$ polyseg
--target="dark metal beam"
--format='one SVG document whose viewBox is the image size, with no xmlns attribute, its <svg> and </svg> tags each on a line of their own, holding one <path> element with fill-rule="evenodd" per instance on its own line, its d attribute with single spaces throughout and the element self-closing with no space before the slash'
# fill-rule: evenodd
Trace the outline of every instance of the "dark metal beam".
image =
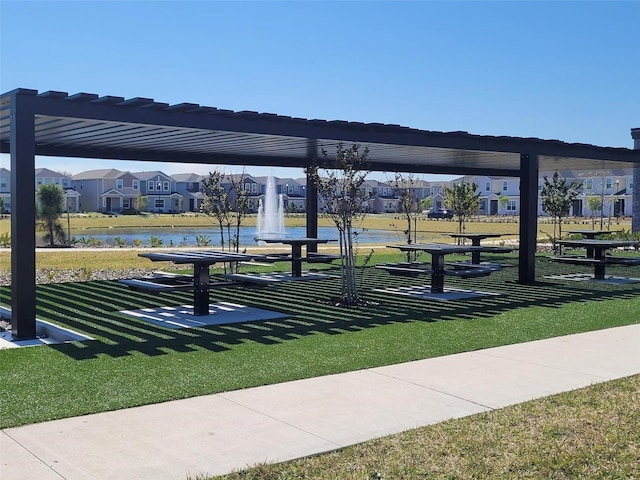
<svg viewBox="0 0 640 480">
<path fill-rule="evenodd" d="M 633 171 L 634 186 L 632 200 L 632 232 L 640 232 L 640 164 L 637 164 Z M 632 138 L 634 141 L 634 149 L 640 152 L 640 128 L 633 128 L 631 131 Z"/>
<path fill-rule="evenodd" d="M 535 284 L 535 256 L 537 245 L 537 223 L 538 177 L 539 173 L 538 168 L 538 164 L 539 160 L 537 155 L 529 154 L 521 154 L 520 191 L 520 216 L 519 233 L 520 237 L 519 252 L 519 283 L 530 285 Z"/>
<path fill-rule="evenodd" d="M 11 208 L 11 284 L 12 336 L 17 339 L 28 339 L 36 337 L 36 328 L 35 233 L 36 204 L 35 195 L 35 118 L 32 111 L 23 107 L 21 95 L 15 95 L 12 99 L 10 120 L 11 134 Z"/>
<path fill-rule="evenodd" d="M 306 235 L 310 238 L 317 238 L 318 234 L 318 195 L 317 186 L 310 175 L 307 173 L 306 180 Z M 307 160 L 309 165 L 314 165 L 318 159 L 318 144 L 316 139 L 307 139 Z M 308 246 L 309 251 L 317 251 L 317 245 L 313 244 Z"/>
</svg>

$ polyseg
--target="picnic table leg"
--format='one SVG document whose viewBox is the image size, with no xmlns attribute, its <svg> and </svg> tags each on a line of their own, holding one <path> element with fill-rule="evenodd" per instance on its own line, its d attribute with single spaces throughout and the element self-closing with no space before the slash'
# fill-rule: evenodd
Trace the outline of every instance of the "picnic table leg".
<svg viewBox="0 0 640 480">
<path fill-rule="evenodd" d="M 431 286 L 431 293 L 444 293 L 444 255 L 439 255 L 434 253 L 432 256 L 432 263 Z"/>
<path fill-rule="evenodd" d="M 196 263 L 194 266 L 194 315 L 198 316 L 209 315 L 209 293 L 210 289 L 209 280 L 209 266 L 206 264 Z"/>
<path fill-rule="evenodd" d="M 478 250 L 473 250 L 471 256 L 472 254 L 472 259 L 471 263 L 474 264 L 480 264 L 480 251 Z M 480 245 L 480 239 L 478 238 L 472 238 L 472 246 L 475 246 L 479 247 Z"/>
<path fill-rule="evenodd" d="M 294 243 L 292 246 L 292 277 L 302 277 L 302 245 Z"/>
<path fill-rule="evenodd" d="M 596 258 L 602 260 L 602 263 L 595 264 L 594 269 L 594 279 L 605 280 L 605 265 L 604 261 L 606 258 L 606 251 L 603 249 L 598 249 L 594 251 L 593 250 L 592 255 Z"/>
</svg>

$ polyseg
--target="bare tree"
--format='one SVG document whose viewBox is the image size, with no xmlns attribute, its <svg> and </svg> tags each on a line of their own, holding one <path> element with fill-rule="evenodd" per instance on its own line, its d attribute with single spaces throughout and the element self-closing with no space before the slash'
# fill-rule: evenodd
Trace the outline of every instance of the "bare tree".
<svg viewBox="0 0 640 480">
<path fill-rule="evenodd" d="M 239 252 L 239 245 L 240 231 L 242 223 L 249 213 L 250 209 L 249 198 L 248 192 L 245 188 L 246 175 L 244 169 L 240 175 L 228 177 L 231 188 L 231 193 L 234 197 L 230 200 L 232 213 L 231 217 L 234 223 L 234 231 L 233 236 L 230 236 L 231 245 L 234 247 L 236 252 Z"/>
<path fill-rule="evenodd" d="M 398 199 L 399 213 L 405 218 L 407 229 L 403 232 L 407 235 L 407 244 L 417 243 L 417 220 L 420 213 L 421 204 L 416 193 L 417 185 L 417 181 L 413 174 L 408 174 L 404 175 L 400 172 L 396 172 L 394 178 L 388 181 L 393 190 L 394 194 Z M 418 253 L 407 251 L 407 261 L 411 261 L 411 257 Z"/>
<path fill-rule="evenodd" d="M 357 144 L 345 149 L 343 145 L 339 144 L 336 149 L 335 169 L 323 169 L 322 175 L 316 165 L 306 169 L 306 173 L 316 185 L 319 194 L 323 199 L 326 213 L 336 226 L 339 233 L 341 260 L 341 303 L 348 306 L 361 304 L 357 289 L 356 274 L 356 258 L 353 238 L 355 233 L 353 226 L 354 220 L 364 217 L 365 213 L 364 205 L 370 197 L 362 186 L 369 171 L 363 170 L 368 154 L 368 148 L 361 152 Z M 323 149 L 321 154 L 327 159 L 327 151 Z"/>
</svg>

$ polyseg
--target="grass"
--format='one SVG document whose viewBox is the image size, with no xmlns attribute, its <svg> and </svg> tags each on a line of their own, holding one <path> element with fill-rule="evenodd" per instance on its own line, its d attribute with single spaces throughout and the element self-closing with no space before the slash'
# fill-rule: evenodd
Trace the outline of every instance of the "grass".
<svg viewBox="0 0 640 480">
<path fill-rule="evenodd" d="M 415 284 L 416 279 L 390 276 L 374 268 L 365 269 L 361 287 L 362 297 L 376 303 L 364 308 L 348 309 L 319 303 L 319 299 L 338 294 L 340 283 L 332 279 L 313 282 L 291 282 L 262 288 L 230 286 L 215 289 L 214 300 L 229 301 L 289 313 L 288 319 L 183 330 L 170 330 L 124 316 L 119 310 L 191 303 L 189 292 L 154 295 L 133 292 L 114 281 L 38 285 L 37 317 L 92 335 L 95 341 L 45 347 L 0 350 L 0 374 L 4 383 L 0 394 L 1 428 L 170 400 L 426 358 L 640 322 L 640 290 L 637 285 L 609 285 L 585 282 L 562 282 L 543 279 L 532 287 L 515 283 L 517 268 L 508 268 L 481 279 L 472 280 L 474 288 L 505 293 L 501 295 L 456 302 L 427 301 L 376 293 L 374 287 Z M 572 270 L 571 266 L 557 265 L 539 257 L 537 267 L 539 275 Z M 373 263 L 400 260 L 399 253 L 377 254 Z M 9 287 L 0 287 L 0 303 L 9 303 Z M 448 285 L 468 286 L 470 281 L 448 278 Z M 628 270 L 617 266 L 610 271 L 628 274 Z M 515 263 L 513 255 L 503 260 Z"/>
<path fill-rule="evenodd" d="M 476 479 L 480 478 L 503 479 L 563 479 L 590 478 L 625 479 L 640 478 L 640 375 L 630 377 L 497 410 L 409 431 L 363 443 L 334 452 L 276 465 L 263 465 L 215 478 L 229 480 L 306 480 L 361 478 L 366 479 Z"/>
</svg>

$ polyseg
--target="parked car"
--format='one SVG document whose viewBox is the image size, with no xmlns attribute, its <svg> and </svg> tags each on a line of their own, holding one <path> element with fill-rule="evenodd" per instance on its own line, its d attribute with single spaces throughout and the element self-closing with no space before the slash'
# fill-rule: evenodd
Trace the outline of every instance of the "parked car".
<svg viewBox="0 0 640 480">
<path fill-rule="evenodd" d="M 447 209 L 435 208 L 437 209 L 433 209 L 427 213 L 427 218 L 432 219 L 451 219 L 455 216 L 454 215 L 452 210 Z"/>
</svg>

